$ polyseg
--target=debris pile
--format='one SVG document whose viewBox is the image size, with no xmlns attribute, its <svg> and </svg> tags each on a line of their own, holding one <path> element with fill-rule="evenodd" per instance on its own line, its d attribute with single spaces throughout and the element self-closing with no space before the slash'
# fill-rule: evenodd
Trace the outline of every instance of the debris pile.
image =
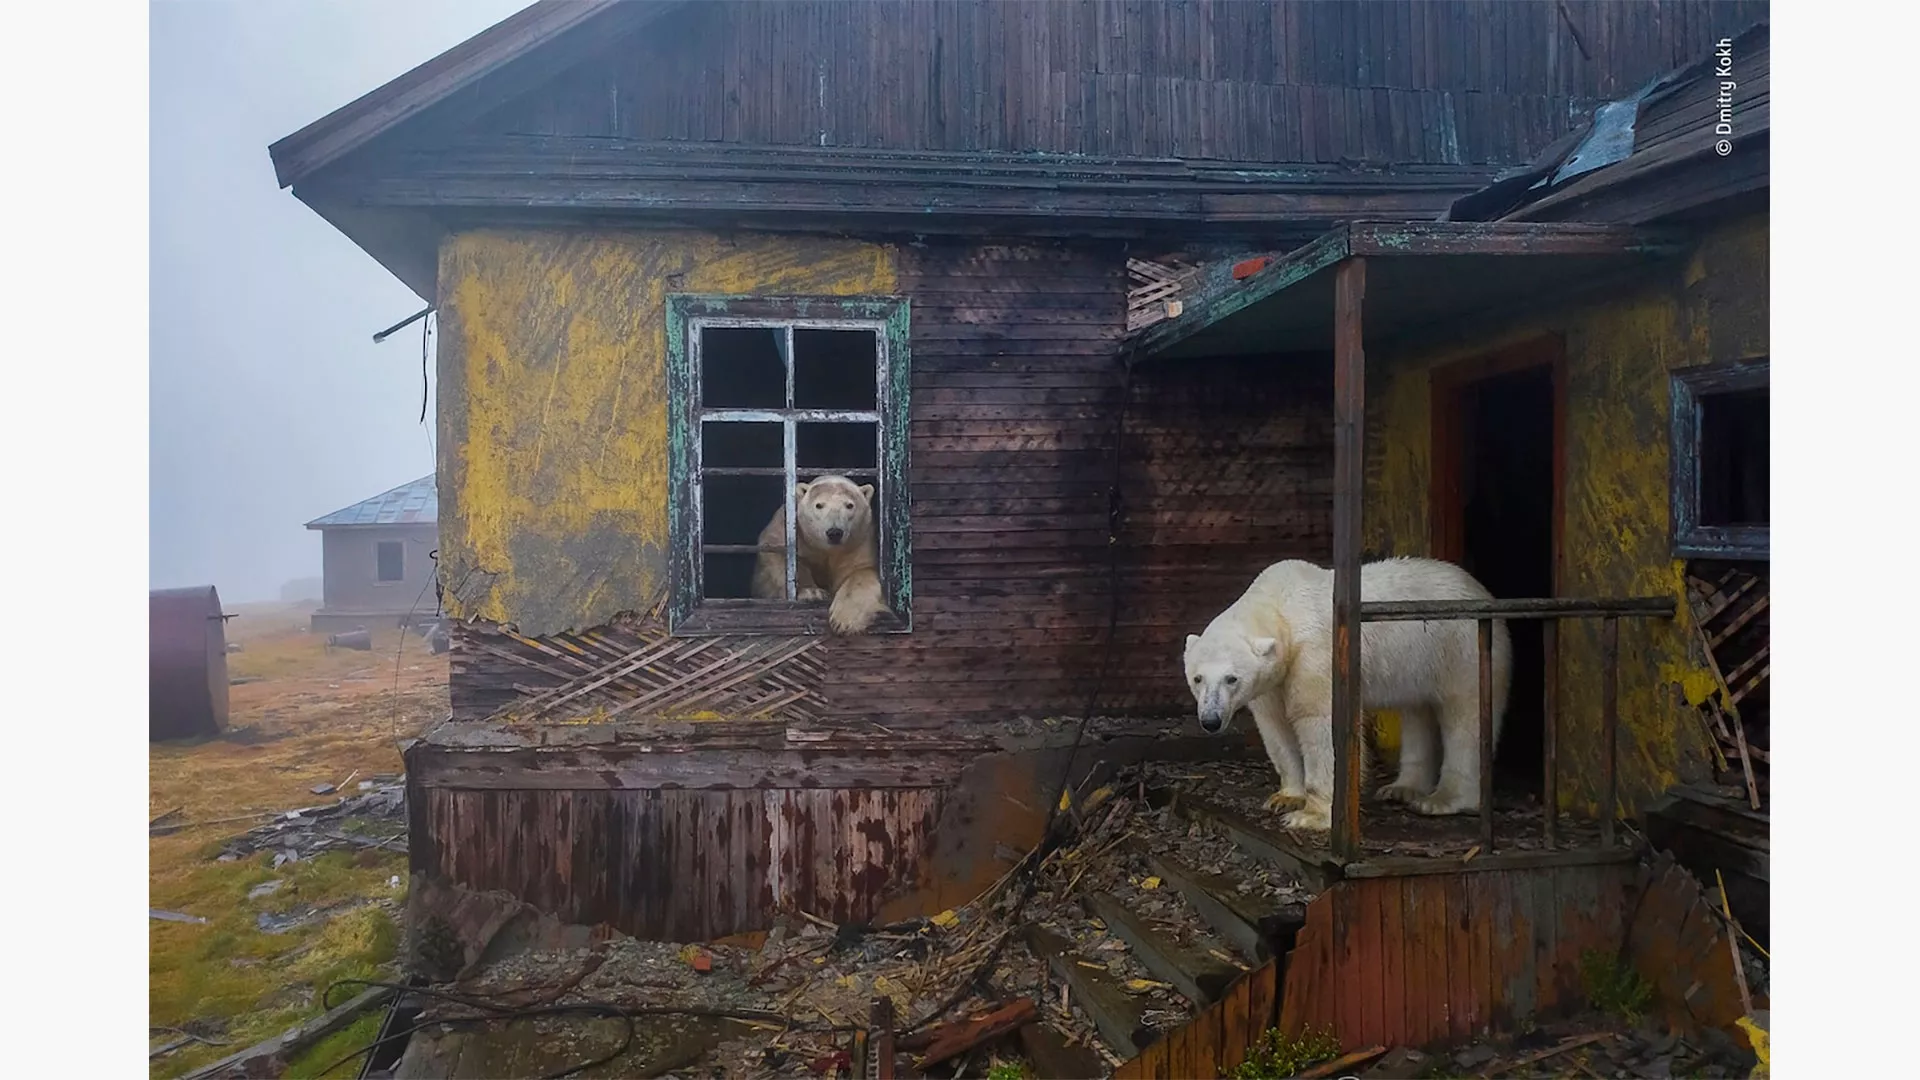
<svg viewBox="0 0 1920 1080">
<path fill-rule="evenodd" d="M 266 823 L 228 840 L 218 860 L 235 861 L 262 851 L 274 851 L 274 867 L 332 850 L 379 849 L 406 854 L 404 776 L 381 775 L 359 780 L 356 794 L 331 803 L 282 812 Z M 331 785 L 322 785 L 331 794 Z"/>
</svg>

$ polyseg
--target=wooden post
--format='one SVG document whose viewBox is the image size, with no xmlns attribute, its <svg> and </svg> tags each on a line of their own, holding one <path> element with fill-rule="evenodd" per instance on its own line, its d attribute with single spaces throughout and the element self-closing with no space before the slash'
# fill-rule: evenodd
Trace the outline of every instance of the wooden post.
<svg viewBox="0 0 1920 1080">
<path fill-rule="evenodd" d="M 1480 792 L 1480 842 L 1483 852 L 1492 853 L 1494 845 L 1493 769 L 1494 747 L 1493 722 L 1493 674 L 1492 665 L 1493 619 L 1483 618 L 1477 621 L 1478 631 L 1479 686 L 1478 745 Z"/>
<path fill-rule="evenodd" d="M 1543 778 L 1542 795 L 1545 845 L 1550 851 L 1557 847 L 1557 620 L 1545 620 L 1542 627 L 1545 665 L 1544 677 L 1543 752 Z"/>
<path fill-rule="evenodd" d="M 1335 439 L 1333 531 L 1334 562 L 1332 708 L 1334 773 L 1331 840 L 1332 853 L 1338 859 L 1357 859 L 1360 848 L 1360 764 L 1361 684 L 1360 559 L 1364 474 L 1364 377 L 1363 310 L 1366 264 L 1363 258 L 1348 258 L 1335 269 L 1334 354 Z"/>
<path fill-rule="evenodd" d="M 1603 797 L 1601 823 L 1603 848 L 1614 847 L 1617 810 L 1617 726 L 1618 722 L 1617 683 L 1619 653 L 1617 617 L 1609 616 L 1603 620 L 1602 639 L 1603 671 L 1601 734 L 1603 745 Z"/>
</svg>

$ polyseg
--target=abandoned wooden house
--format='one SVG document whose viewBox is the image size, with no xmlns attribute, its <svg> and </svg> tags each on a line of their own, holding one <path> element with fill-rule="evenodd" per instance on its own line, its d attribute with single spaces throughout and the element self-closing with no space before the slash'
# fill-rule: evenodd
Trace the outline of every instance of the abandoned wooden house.
<svg viewBox="0 0 1920 1080">
<path fill-rule="evenodd" d="M 1359 799 L 1356 746 L 1343 738 L 1335 830 L 1318 848 L 1190 793 L 1175 798 L 1322 890 L 1254 975 L 1212 1004 L 1239 1009 L 1238 1031 L 1327 1020 L 1348 1046 L 1395 1037 L 1417 1045 L 1565 1004 L 1568 956 L 1624 940 L 1632 896 L 1654 892 L 1616 823 L 1711 777 L 1720 732 L 1764 763 L 1764 644 L 1714 663 L 1698 643 L 1763 633 L 1765 567 L 1766 101 L 1764 29 L 1742 36 L 1730 158 L 1713 154 L 1716 87 L 1698 61 L 1766 15 L 1765 3 L 772 3 L 634 3 L 540 3 L 272 146 L 278 180 L 416 291 L 439 318 L 440 584 L 453 617 L 452 717 L 408 750 L 412 918 L 443 916 L 459 897 L 497 889 L 564 920 L 676 941 L 761 929 L 793 909 L 845 924 L 931 915 L 978 896 L 1037 842 L 1062 783 L 1143 759 L 1260 758 L 1251 741 L 1200 737 L 1180 670 L 1180 646 L 1273 561 L 1298 557 L 1336 566 L 1339 624 L 1423 614 L 1357 602 L 1361 554 L 1434 553 L 1476 569 L 1503 602 L 1439 615 L 1513 620 L 1519 674 L 1486 820 L 1403 821 Z M 787 556 L 782 598 L 752 598 L 762 527 L 826 472 L 870 486 L 886 615 L 865 634 L 833 635 Z M 1461 951 L 1454 985 L 1402 960 L 1420 933 Z M 1359 721 L 1346 652 L 1336 671 L 1336 715 Z M 1486 937 L 1497 918 L 1526 930 L 1490 959 Z M 1197 1070 L 1231 1063 L 1191 1045 Z"/>
<path fill-rule="evenodd" d="M 438 544 L 437 506 L 438 494 L 435 476 L 431 474 L 308 522 L 305 528 L 321 532 L 323 548 L 322 606 L 311 615 L 312 630 L 319 632 L 385 627 L 432 618 L 436 609 L 434 554 Z"/>
</svg>

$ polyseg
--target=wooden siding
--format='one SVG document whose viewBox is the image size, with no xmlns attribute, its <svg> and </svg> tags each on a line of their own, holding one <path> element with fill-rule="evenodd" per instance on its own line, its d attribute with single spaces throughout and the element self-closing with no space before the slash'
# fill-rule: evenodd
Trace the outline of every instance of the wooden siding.
<svg viewBox="0 0 1920 1080">
<path fill-rule="evenodd" d="M 1217 1002 L 1116 1070 L 1115 1079 L 1225 1076 L 1267 1029 L 1330 1031 L 1348 1053 L 1368 1047 L 1456 1045 L 1492 1032 L 1511 1033 L 1524 1020 L 1546 1018 L 1582 1005 L 1581 958 L 1589 951 L 1627 959 L 1655 988 L 1655 1006 L 1678 1032 L 1694 1033 L 1707 1026 L 1730 1031 L 1741 1010 L 1725 930 L 1704 902 L 1699 884 L 1662 855 L 1647 863 L 1460 872 L 1339 881 L 1311 902 L 1292 951 L 1246 975 Z M 1270 990 L 1278 977 L 1278 1001 Z"/>
<path fill-rule="evenodd" d="M 1566 4 L 1392 0 L 1328 3 L 1276 0 L 1167 2 L 967 0 L 941 3 L 787 2 L 696 3 L 665 15 L 608 59 L 580 67 L 479 122 L 478 128 L 502 132 L 781 145 L 965 151 L 1037 151 L 1137 158 L 1166 157 L 1256 162 L 1511 163 L 1528 159 L 1599 101 L 1623 96 L 1656 74 L 1701 57 L 1718 41 L 1767 16 L 1766 3 L 1674 0 Z"/>
<path fill-rule="evenodd" d="M 924 867 L 943 796 L 939 789 L 607 790 L 468 790 L 415 786 L 420 805 L 410 815 L 412 872 L 418 877 L 475 891 L 500 890 L 564 922 L 606 925 L 647 940 L 694 941 L 769 927 L 775 910 L 801 910 L 842 923 L 866 922 L 878 913 L 884 896 L 916 882 Z"/>
<path fill-rule="evenodd" d="M 985 245 L 956 243 L 903 248 L 892 258 L 913 308 L 910 434 L 914 630 L 910 634 L 824 640 L 808 657 L 833 679 L 806 674 L 738 684 L 749 695 L 800 692 L 809 719 L 874 718 L 891 725 L 1024 716 L 1078 715 L 1102 659 L 1108 614 L 1108 496 L 1118 403 L 1129 394 L 1122 461 L 1121 610 L 1110 677 L 1096 709 L 1114 715 L 1182 712 L 1189 706 L 1177 673 L 1177 643 L 1233 600 L 1261 568 L 1282 558 L 1326 559 L 1330 533 L 1330 363 L 1323 357 L 1259 357 L 1165 365 L 1124 378 L 1113 352 L 1124 327 L 1126 251 L 1118 244 Z M 585 677 L 653 638 L 658 615 L 610 630 L 528 637 L 463 626 L 454 633 L 453 706 L 458 719 L 481 719 L 526 694 Z M 719 705 L 673 699 L 651 703 L 634 717 L 670 716 L 681 706 L 729 716 Z M 513 586 L 521 593 L 541 587 L 543 566 L 529 563 Z M 716 647 L 746 649 L 765 640 L 741 635 Z M 568 578 L 568 588 L 592 589 L 591 579 Z M 618 708 L 601 697 L 579 705 Z M 478 490 L 464 497 L 484 510 Z"/>
</svg>

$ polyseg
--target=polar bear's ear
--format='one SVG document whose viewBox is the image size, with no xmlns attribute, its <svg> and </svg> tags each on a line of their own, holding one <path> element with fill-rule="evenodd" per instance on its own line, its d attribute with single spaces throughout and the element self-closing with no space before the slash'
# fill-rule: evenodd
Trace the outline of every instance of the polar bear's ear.
<svg viewBox="0 0 1920 1080">
<path fill-rule="evenodd" d="M 859 490 L 864 499 L 871 502 L 875 490 L 873 485 L 869 484 L 859 485 Z"/>
<path fill-rule="evenodd" d="M 1251 649 L 1256 657 L 1270 657 L 1276 652 L 1277 642 L 1275 638 L 1268 637 L 1266 638 L 1255 638 L 1250 641 Z"/>
<path fill-rule="evenodd" d="M 1200 640 L 1200 636 L 1195 634 L 1188 634 L 1186 637 L 1186 649 L 1191 650 Z"/>
<path fill-rule="evenodd" d="M 798 497 L 804 498 L 810 489 L 811 484 L 806 482 L 801 482 L 796 484 L 795 492 Z"/>
</svg>

